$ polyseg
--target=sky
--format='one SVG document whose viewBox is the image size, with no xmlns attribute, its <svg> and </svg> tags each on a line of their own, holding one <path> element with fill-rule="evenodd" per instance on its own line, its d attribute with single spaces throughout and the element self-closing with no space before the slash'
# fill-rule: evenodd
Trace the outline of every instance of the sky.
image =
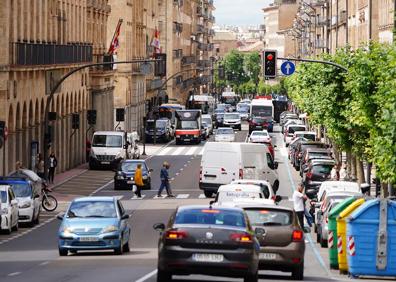
<svg viewBox="0 0 396 282">
<path fill-rule="evenodd" d="M 267 7 L 271 3 L 273 3 L 273 0 L 214 0 L 214 5 L 216 8 L 214 14 L 216 18 L 216 25 L 233 25 L 237 26 L 246 25 L 252 25 L 263 24 L 263 13 L 262 8 Z"/>
</svg>

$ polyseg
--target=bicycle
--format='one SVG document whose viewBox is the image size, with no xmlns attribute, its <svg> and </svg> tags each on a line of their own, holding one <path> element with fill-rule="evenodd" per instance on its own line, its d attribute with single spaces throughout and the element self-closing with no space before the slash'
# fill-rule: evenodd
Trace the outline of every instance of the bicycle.
<svg viewBox="0 0 396 282">
<path fill-rule="evenodd" d="M 42 189 L 43 198 L 42 199 L 42 207 L 47 211 L 51 212 L 55 210 L 56 210 L 57 206 L 58 206 L 58 202 L 56 198 L 53 196 L 48 194 L 53 191 L 49 189 L 47 183 L 43 182 Z"/>
</svg>

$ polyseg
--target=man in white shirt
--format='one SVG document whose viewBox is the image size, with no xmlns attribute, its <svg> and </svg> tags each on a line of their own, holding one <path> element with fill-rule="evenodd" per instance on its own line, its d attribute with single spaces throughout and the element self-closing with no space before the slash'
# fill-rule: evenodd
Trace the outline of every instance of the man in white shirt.
<svg viewBox="0 0 396 282">
<path fill-rule="evenodd" d="M 307 200 L 307 196 L 303 194 L 304 186 L 300 183 L 297 188 L 294 192 L 293 195 L 293 199 L 294 209 L 298 218 L 301 228 L 304 228 L 304 214 L 305 206 L 304 201 Z"/>
</svg>

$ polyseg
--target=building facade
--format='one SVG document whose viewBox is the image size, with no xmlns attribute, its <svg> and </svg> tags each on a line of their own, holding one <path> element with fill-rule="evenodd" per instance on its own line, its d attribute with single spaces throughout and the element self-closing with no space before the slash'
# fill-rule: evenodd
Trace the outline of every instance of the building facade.
<svg viewBox="0 0 396 282">
<path fill-rule="evenodd" d="M 44 128 L 43 123 L 48 96 L 52 87 L 61 77 L 74 68 L 89 63 L 93 62 L 93 56 L 100 53 L 104 44 L 104 29 L 110 9 L 106 0 L 97 1 L 55 0 L 31 1 L 19 1 L 5 0 L 0 11 L 0 27 L 3 32 L 0 41 L 0 120 L 5 121 L 8 132 L 8 137 L 0 151 L 0 172 L 6 174 L 14 169 L 17 161 L 22 162 L 23 166 L 34 169 L 37 158 L 37 153 L 43 153 Z M 86 120 L 86 110 L 91 108 L 92 102 L 90 95 L 90 73 L 89 69 L 82 69 L 68 78 L 57 91 L 49 107 L 53 119 L 50 123 L 51 129 L 51 145 L 48 150 L 54 152 L 58 158 L 58 171 L 62 171 L 83 162 L 85 158 L 85 145 L 87 125 Z M 71 124 L 71 113 L 78 114 L 80 119 L 79 129 L 73 130 Z M 89 35 L 89 28 L 101 31 L 100 36 L 94 40 Z M 111 91 L 111 81 L 107 81 L 107 91 Z M 99 3 L 101 8 L 94 8 Z"/>
<path fill-rule="evenodd" d="M 220 30 L 215 32 L 215 35 L 213 40 L 215 49 L 218 57 L 223 58 L 224 58 L 226 54 L 233 50 L 239 49 L 238 48 L 238 43 L 237 34 L 232 31 Z"/>
</svg>

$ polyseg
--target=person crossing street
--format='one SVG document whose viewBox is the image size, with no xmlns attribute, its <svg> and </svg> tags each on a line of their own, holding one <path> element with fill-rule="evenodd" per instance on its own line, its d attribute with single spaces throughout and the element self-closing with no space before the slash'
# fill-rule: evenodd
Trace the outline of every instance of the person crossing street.
<svg viewBox="0 0 396 282">
<path fill-rule="evenodd" d="M 142 187 L 144 186 L 142 174 L 142 165 L 140 164 L 138 164 L 136 169 L 134 177 L 134 181 L 136 186 L 136 191 L 134 191 L 135 194 L 137 198 L 142 198 L 141 193 Z"/>
<path fill-rule="evenodd" d="M 162 192 L 165 188 L 166 190 L 168 198 L 169 197 L 174 197 L 171 190 L 169 180 L 169 174 L 168 169 L 169 171 L 170 166 L 168 162 L 164 162 L 163 165 L 163 166 L 160 172 L 161 184 L 158 192 L 157 197 L 161 197 Z"/>
</svg>

